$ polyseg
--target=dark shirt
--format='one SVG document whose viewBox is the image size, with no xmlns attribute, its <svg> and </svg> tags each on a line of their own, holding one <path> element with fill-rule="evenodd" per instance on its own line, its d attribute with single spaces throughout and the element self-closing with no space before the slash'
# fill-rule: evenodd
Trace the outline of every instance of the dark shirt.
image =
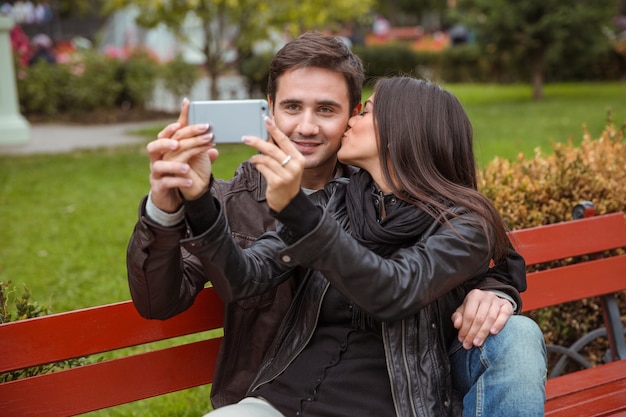
<svg viewBox="0 0 626 417">
<path fill-rule="evenodd" d="M 323 300 L 318 325 L 309 343 L 284 372 L 271 382 L 263 385 L 251 394 L 264 398 L 286 416 L 338 417 L 369 416 L 375 417 L 395 416 L 381 333 L 380 325 L 370 320 L 366 326 L 363 321 L 355 318 L 356 308 L 337 291 L 330 287 Z"/>
</svg>

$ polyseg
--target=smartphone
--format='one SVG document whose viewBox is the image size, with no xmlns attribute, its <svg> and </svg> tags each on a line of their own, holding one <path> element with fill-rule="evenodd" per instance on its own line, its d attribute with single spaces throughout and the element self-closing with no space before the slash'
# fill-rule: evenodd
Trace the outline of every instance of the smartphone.
<svg viewBox="0 0 626 417">
<path fill-rule="evenodd" d="M 242 136 L 255 136 L 267 141 L 268 135 L 267 130 L 264 124 L 264 118 L 268 113 L 269 106 L 267 101 L 262 99 L 251 99 L 247 100 L 226 100 L 192 101 L 189 108 L 189 124 L 209 123 L 212 128 L 211 132 L 214 134 L 214 143 L 241 143 Z"/>
</svg>

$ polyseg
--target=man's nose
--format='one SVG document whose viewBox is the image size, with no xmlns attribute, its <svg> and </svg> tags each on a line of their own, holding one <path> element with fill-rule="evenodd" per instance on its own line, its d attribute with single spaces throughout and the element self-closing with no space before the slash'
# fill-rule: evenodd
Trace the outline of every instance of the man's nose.
<svg viewBox="0 0 626 417">
<path fill-rule="evenodd" d="M 298 133 L 304 136 L 314 136 L 319 134 L 319 125 L 315 116 L 312 112 L 304 112 L 298 124 Z"/>
</svg>

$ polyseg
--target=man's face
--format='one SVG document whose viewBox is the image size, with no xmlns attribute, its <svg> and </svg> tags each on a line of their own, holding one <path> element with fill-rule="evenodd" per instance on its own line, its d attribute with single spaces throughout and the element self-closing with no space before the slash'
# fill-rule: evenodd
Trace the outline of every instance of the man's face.
<svg viewBox="0 0 626 417">
<path fill-rule="evenodd" d="M 305 169 L 310 170 L 329 168 L 334 169 L 336 162 L 336 155 L 341 143 L 341 139 L 351 115 L 347 83 L 342 75 L 330 70 L 314 67 L 307 67 L 288 71 L 281 75 L 278 80 L 275 102 L 270 103 L 276 125 L 288 136 L 305 158 Z"/>
</svg>

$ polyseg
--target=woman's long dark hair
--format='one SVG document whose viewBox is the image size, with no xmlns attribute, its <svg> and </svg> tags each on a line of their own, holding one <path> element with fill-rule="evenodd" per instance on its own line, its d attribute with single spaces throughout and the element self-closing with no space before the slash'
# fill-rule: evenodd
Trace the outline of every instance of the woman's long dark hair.
<svg viewBox="0 0 626 417">
<path fill-rule="evenodd" d="M 472 127 L 466 113 L 457 98 L 434 83 L 409 77 L 395 77 L 378 80 L 374 90 L 374 120 L 379 141 L 379 152 L 383 174 L 397 196 L 417 206 L 437 218 L 452 205 L 464 207 L 477 214 L 481 221 L 476 225 L 485 231 L 494 249 L 493 258 L 497 261 L 506 256 L 509 245 L 504 222 L 490 200 L 477 190 L 477 176 L 473 147 L 473 136 Z"/>
</svg>

